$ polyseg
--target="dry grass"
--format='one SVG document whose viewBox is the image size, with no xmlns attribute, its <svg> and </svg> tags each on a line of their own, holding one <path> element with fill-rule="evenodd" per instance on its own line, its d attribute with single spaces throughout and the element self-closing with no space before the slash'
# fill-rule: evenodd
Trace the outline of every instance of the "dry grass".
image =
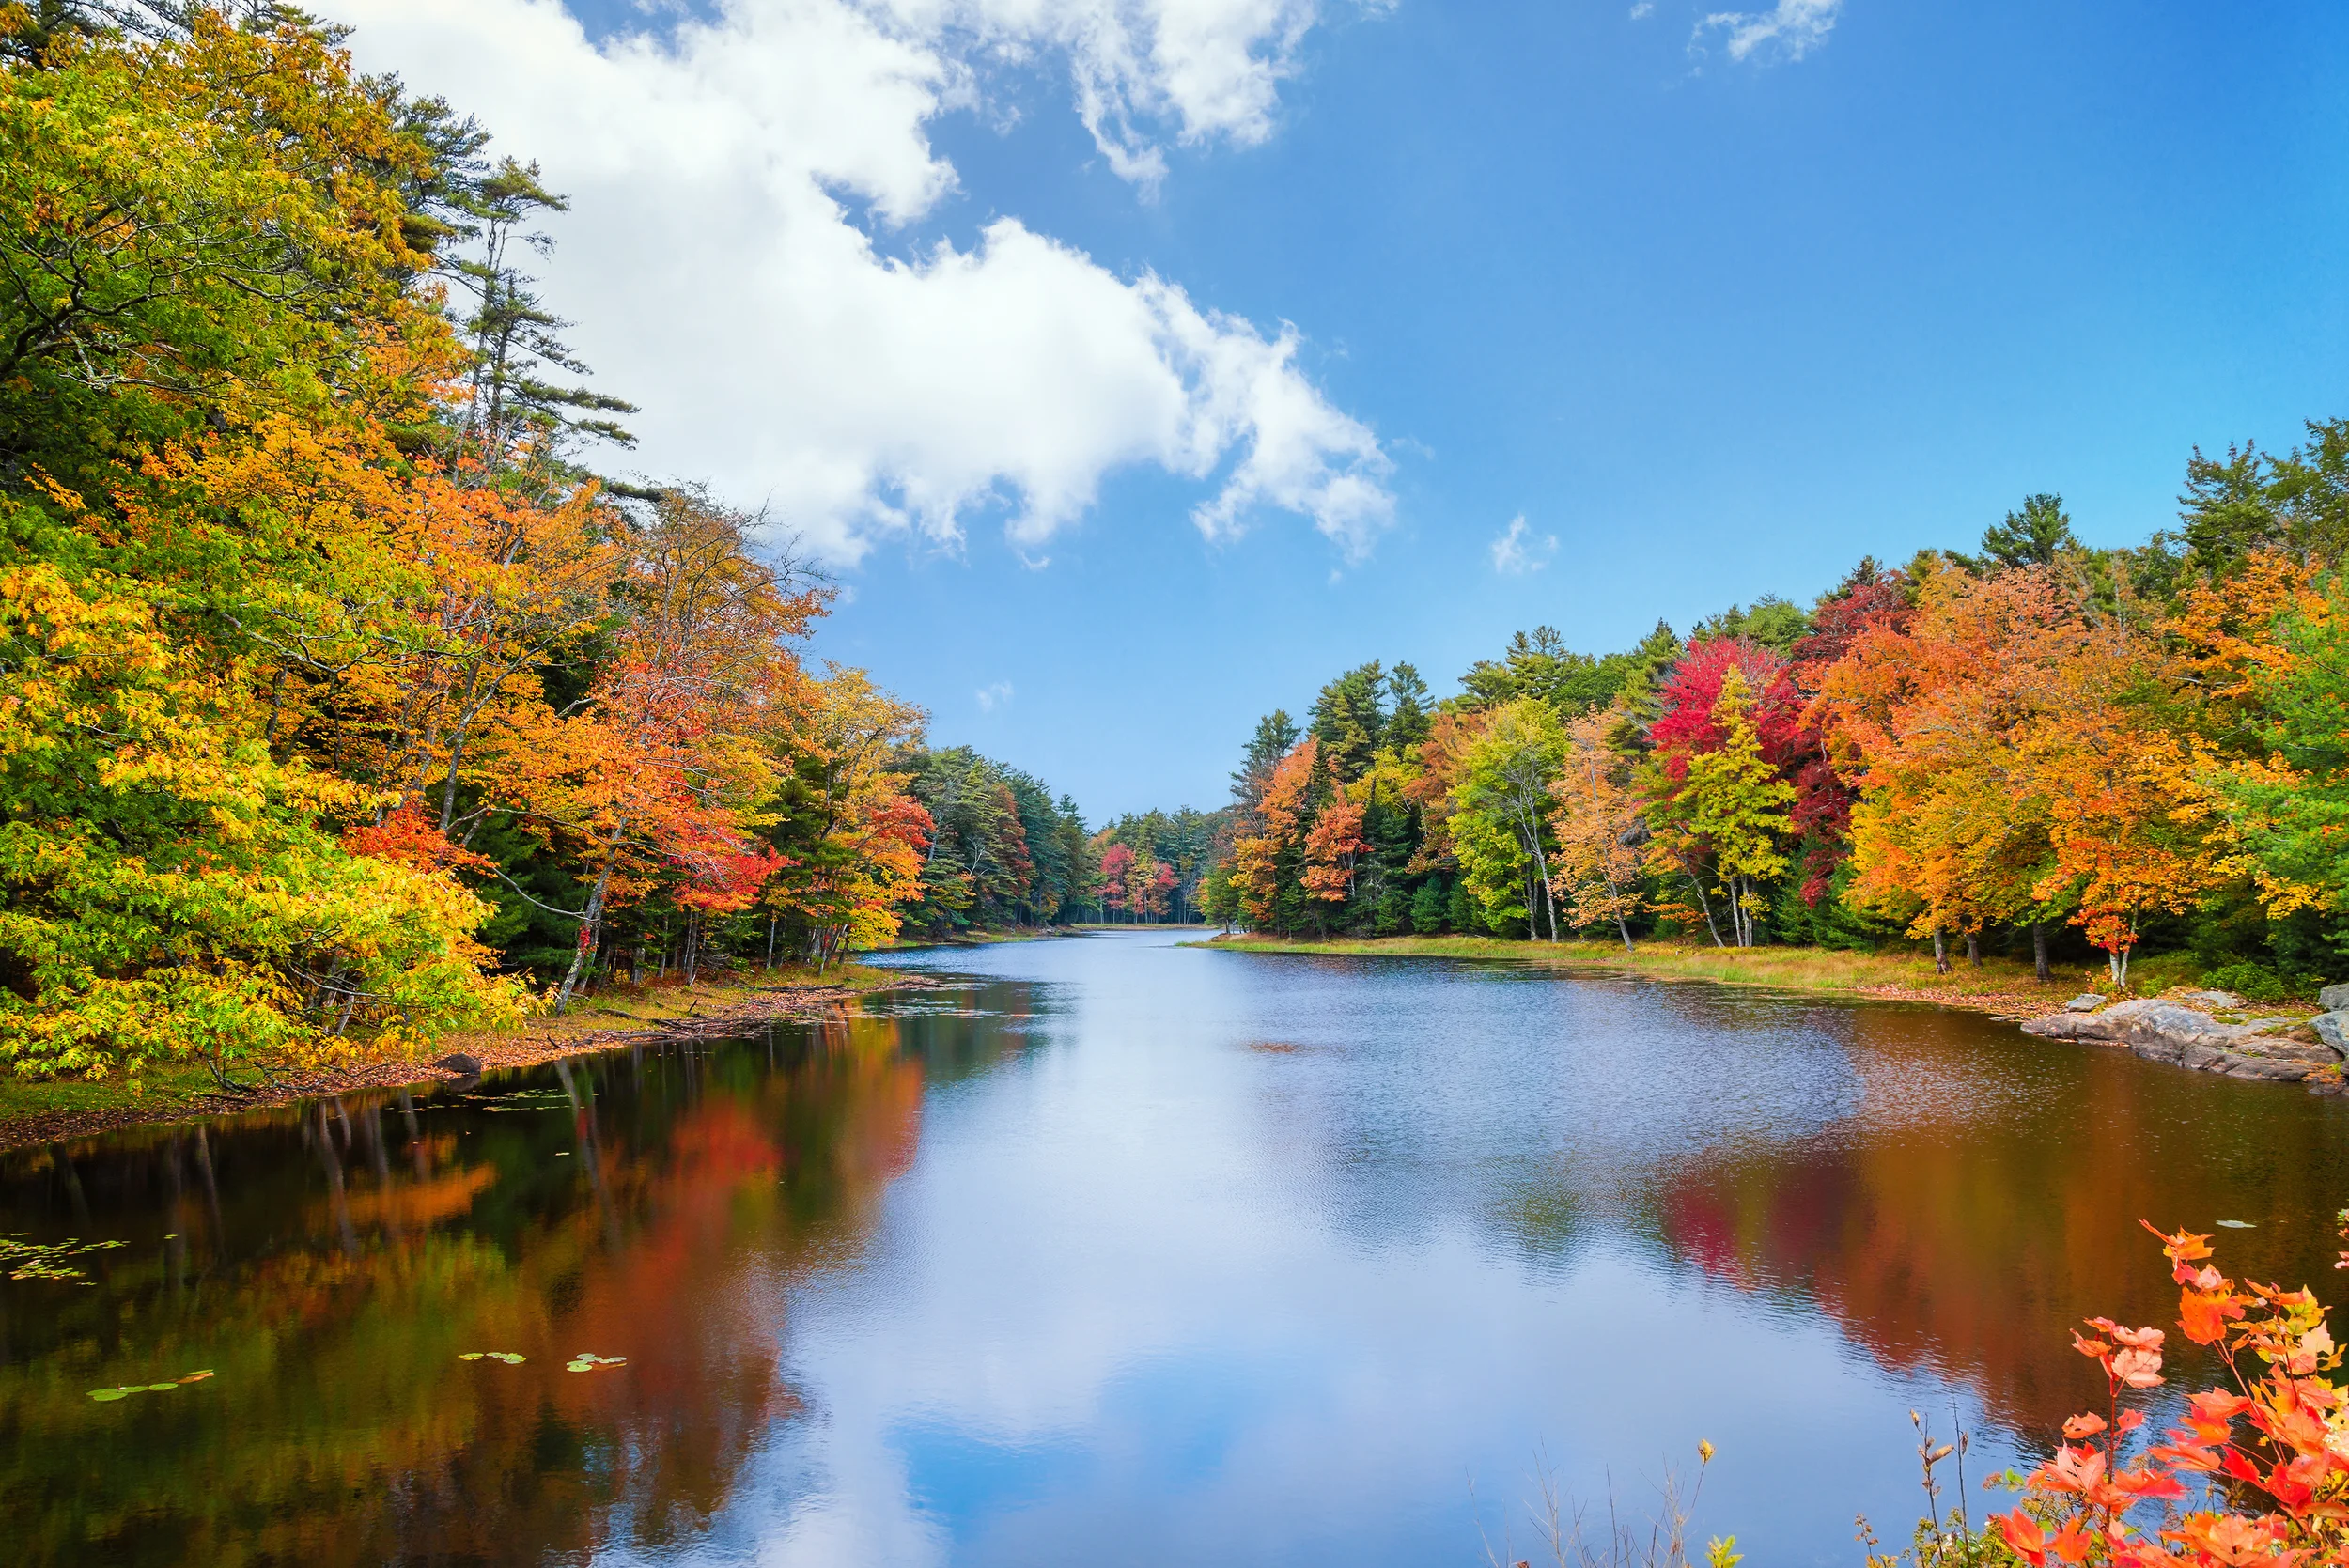
<svg viewBox="0 0 2349 1568">
<path fill-rule="evenodd" d="M 1742 950 L 1682 943 L 1647 942 L 1627 954 L 1620 944 L 1575 941 L 1556 944 L 1466 937 L 1403 937 L 1317 941 L 1234 935 L 1201 944 L 1250 952 L 1497 959 L 1548 968 L 1635 973 L 1659 979 L 1750 986 L 1824 994 L 1919 1000 L 2002 1014 L 2048 1012 L 2102 978 L 2102 970 L 2059 966 L 2046 986 L 2036 981 L 2030 965 L 2002 958 L 1986 957 L 1978 970 L 1958 957 L 1950 975 L 1936 975 L 1928 951 L 1863 953 L 1800 947 L 1768 947 Z"/>
</svg>

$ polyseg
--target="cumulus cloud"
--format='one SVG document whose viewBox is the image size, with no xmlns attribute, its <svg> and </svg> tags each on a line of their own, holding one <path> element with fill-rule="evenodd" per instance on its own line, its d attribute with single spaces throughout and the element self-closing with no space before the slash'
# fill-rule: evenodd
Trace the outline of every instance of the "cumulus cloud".
<svg viewBox="0 0 2349 1568">
<path fill-rule="evenodd" d="M 1151 190 L 1164 179 L 1167 165 L 1156 133 L 1162 125 L 1188 145 L 1221 138 L 1244 145 L 1260 143 L 1272 132 L 1280 83 L 1296 72 L 1299 48 L 1316 18 L 1315 0 L 877 0 L 877 8 L 901 27 L 926 38 L 959 32 L 994 54 L 1019 59 L 1040 45 L 1066 54 L 1078 113 L 1106 160 L 1119 176 Z"/>
<path fill-rule="evenodd" d="M 1654 0 L 1638 0 L 1629 10 L 1629 19 L 1635 21 L 1642 20 L 1653 14 L 1655 8 Z"/>
<path fill-rule="evenodd" d="M 579 326 L 570 335 L 604 387 L 640 404 L 638 460 L 656 474 L 705 477 L 839 565 L 894 535 L 955 546 L 972 514 L 1000 508 L 1014 545 L 1029 552 L 1086 514 L 1112 471 L 1145 464 L 1214 487 L 1193 516 L 1209 536 L 1227 536 L 1267 508 L 1299 513 L 1354 559 L 1392 518 L 1389 458 L 1370 428 L 1332 405 L 1299 365 L 1299 334 L 1286 322 L 1269 330 L 1197 303 L 1179 284 L 1149 272 L 1124 277 L 1011 215 L 994 219 L 965 246 L 943 241 L 894 256 L 873 240 L 934 213 L 958 181 L 927 135 L 939 115 L 981 103 L 984 69 L 1000 58 L 1065 57 L 1103 150 L 1139 179 L 1159 130 L 1176 141 L 1261 141 L 1315 8 L 1309 0 L 729 0 L 713 18 L 594 42 L 556 0 L 327 0 L 365 69 L 399 70 L 414 91 L 442 93 L 497 132 L 496 150 L 537 159 L 573 209 L 545 225 L 557 240 L 545 291 Z"/>
<path fill-rule="evenodd" d="M 1554 535 L 1534 535 L 1521 513 L 1491 542 L 1490 551 L 1494 570 L 1503 575 L 1523 575 L 1544 568 L 1558 550 L 1559 542 Z"/>
<path fill-rule="evenodd" d="M 1009 706 L 1014 694 L 1014 685 L 1008 680 L 995 682 L 977 690 L 975 699 L 981 710 L 990 712 L 1001 706 Z"/>
<path fill-rule="evenodd" d="M 1754 12 L 1722 12 L 1708 14 L 1697 24 L 1690 45 L 1695 49 L 1708 34 L 1719 33 L 1731 59 L 1743 62 L 1759 54 L 1761 58 L 1797 61 L 1826 42 L 1838 19 L 1843 0 L 1778 0 L 1774 10 Z"/>
</svg>

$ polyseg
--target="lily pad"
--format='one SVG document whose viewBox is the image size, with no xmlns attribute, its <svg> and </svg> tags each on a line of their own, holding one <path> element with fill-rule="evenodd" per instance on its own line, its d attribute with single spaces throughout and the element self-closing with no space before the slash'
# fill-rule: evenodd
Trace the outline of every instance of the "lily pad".
<svg viewBox="0 0 2349 1568">
<path fill-rule="evenodd" d="M 591 1353 L 581 1352 L 577 1354 L 567 1365 L 566 1371 L 581 1373 L 625 1365 L 627 1358 L 622 1357 L 600 1357 Z"/>
<path fill-rule="evenodd" d="M 181 1385 L 176 1382 L 160 1382 L 146 1386 L 148 1391 L 174 1391 Z"/>
<path fill-rule="evenodd" d="M 460 1353 L 459 1358 L 467 1361 L 475 1361 L 483 1359 L 493 1359 L 511 1365 L 522 1364 L 527 1358 L 523 1354 L 510 1352 L 490 1351 L 481 1352 Z"/>
<path fill-rule="evenodd" d="M 88 1397 L 95 1402 L 110 1402 L 118 1401 L 141 1389 L 128 1386 L 88 1390 Z"/>
<path fill-rule="evenodd" d="M 214 1372 L 209 1369 L 189 1372 L 177 1380 L 180 1384 L 185 1385 L 211 1378 L 215 1375 Z"/>
</svg>

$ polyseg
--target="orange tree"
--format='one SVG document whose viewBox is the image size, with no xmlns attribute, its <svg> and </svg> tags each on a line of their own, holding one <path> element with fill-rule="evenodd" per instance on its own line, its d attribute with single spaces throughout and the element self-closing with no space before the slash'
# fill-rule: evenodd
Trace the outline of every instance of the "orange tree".
<svg viewBox="0 0 2349 1568">
<path fill-rule="evenodd" d="M 2057 567 L 2014 569 L 1987 578 L 1927 565 L 1913 618 L 1869 628 L 1822 678 L 1816 706 L 1861 797 L 1851 812 L 1855 876 L 1844 895 L 1858 908 L 1906 917 L 1916 937 L 1976 931 L 1984 922 L 2066 916 L 2108 955 L 2112 983 L 2121 986 L 2145 914 L 2187 909 L 2219 875 L 2224 847 L 2204 792 L 2191 786 L 2197 752 L 2179 718 L 2186 673 L 2130 604 L 2103 609 Z"/>
<path fill-rule="evenodd" d="M 1252 927 L 1260 930 L 1286 929 L 1300 893 L 1300 871 L 1312 818 L 1312 798 L 1317 771 L 1318 745 L 1309 735 L 1274 764 L 1249 830 L 1235 839 L 1233 881 L 1241 913 Z"/>
</svg>

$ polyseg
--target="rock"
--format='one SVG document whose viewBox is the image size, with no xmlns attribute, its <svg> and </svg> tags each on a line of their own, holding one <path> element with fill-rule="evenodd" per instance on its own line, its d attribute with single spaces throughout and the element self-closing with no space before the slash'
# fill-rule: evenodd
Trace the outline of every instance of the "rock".
<svg viewBox="0 0 2349 1568">
<path fill-rule="evenodd" d="M 2309 1020 L 2309 1024 L 2323 1044 L 2345 1055 L 2349 1055 L 2349 1011 L 2335 1010 L 2320 1014 Z"/>
<path fill-rule="evenodd" d="M 483 1064 L 480 1060 L 467 1053 L 455 1052 L 437 1060 L 432 1065 L 463 1076 L 478 1076 L 483 1070 Z"/>
<path fill-rule="evenodd" d="M 2143 1058 L 2237 1078 L 2297 1082 L 2312 1073 L 2337 1066 L 2349 1050 L 2349 1016 L 2332 1017 L 2317 1028 L 2318 1040 L 2294 1039 L 2284 1032 L 2298 1029 L 2298 1020 L 2276 1016 L 2230 1024 L 2176 998 L 2131 999 L 2094 1014 L 2068 1012 L 2025 1022 L 2025 1032 L 2040 1037 L 2094 1041 L 2123 1046 Z M 2238 1002 L 2230 993 L 2195 993 L 2200 998 L 2225 997 Z"/>
<path fill-rule="evenodd" d="M 2102 995 L 2095 993 L 2086 993 L 2072 999 L 2065 1003 L 2065 1011 L 2071 1013 L 2083 1013 L 2092 1012 L 2103 1005 L 2105 999 Z"/>
<path fill-rule="evenodd" d="M 2023 1022 L 2020 1027 L 2027 1033 L 2048 1038 L 2108 1041 L 2111 1039 L 2099 1019 L 2090 1015 L 2058 1014 Z"/>
<path fill-rule="evenodd" d="M 2250 1005 L 2247 998 L 2235 993 L 2218 990 L 2186 990 L 2173 993 L 2170 999 L 2205 1011 L 2240 1011 Z"/>
<path fill-rule="evenodd" d="M 2326 1011 L 2349 1010 L 2349 984 L 2340 984 L 2326 986 L 2320 990 L 2318 998 L 2320 1006 Z"/>
</svg>

